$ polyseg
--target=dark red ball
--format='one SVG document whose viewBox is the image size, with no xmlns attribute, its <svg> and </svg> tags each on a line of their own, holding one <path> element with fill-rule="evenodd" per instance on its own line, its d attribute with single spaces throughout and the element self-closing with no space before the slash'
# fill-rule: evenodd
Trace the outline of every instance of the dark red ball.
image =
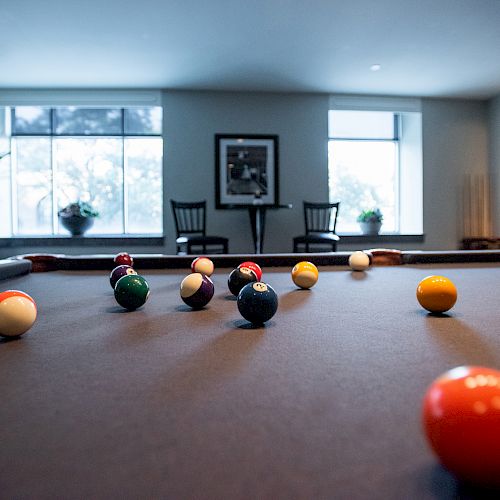
<svg viewBox="0 0 500 500">
<path fill-rule="evenodd" d="M 133 266 L 133 259 L 128 253 L 124 252 L 120 252 L 114 257 L 114 261 L 117 266 L 120 265 L 126 265 Z"/>
</svg>

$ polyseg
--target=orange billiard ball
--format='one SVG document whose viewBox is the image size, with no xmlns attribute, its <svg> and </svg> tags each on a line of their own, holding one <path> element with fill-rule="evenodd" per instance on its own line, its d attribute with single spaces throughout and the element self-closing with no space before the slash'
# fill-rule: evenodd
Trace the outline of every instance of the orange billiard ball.
<svg viewBox="0 0 500 500">
<path fill-rule="evenodd" d="M 451 280 L 443 276 L 433 275 L 425 278 L 418 284 L 416 292 L 417 299 L 421 306 L 432 313 L 442 313 L 447 311 L 453 307 L 457 299 L 457 291 L 455 286 Z"/>
<path fill-rule="evenodd" d="M 305 261 L 302 261 L 294 266 L 291 273 L 292 279 L 295 285 L 303 289 L 308 289 L 315 285 L 318 280 L 319 274 L 317 267 L 313 263 Z"/>
<path fill-rule="evenodd" d="M 434 381 L 427 390 L 423 402 L 423 425 L 428 442 L 444 467 L 461 479 L 484 486 L 500 487 L 500 371 L 476 366 L 463 366 L 448 371 Z"/>
</svg>

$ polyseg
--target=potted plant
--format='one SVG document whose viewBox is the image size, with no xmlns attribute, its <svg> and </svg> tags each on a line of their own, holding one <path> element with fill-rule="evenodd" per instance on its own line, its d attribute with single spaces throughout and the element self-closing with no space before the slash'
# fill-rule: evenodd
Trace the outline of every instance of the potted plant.
<svg viewBox="0 0 500 500">
<path fill-rule="evenodd" d="M 94 218 L 98 216 L 99 214 L 88 202 L 76 201 L 59 210 L 58 213 L 59 219 L 63 227 L 69 231 L 74 236 L 83 235 L 87 230 L 91 228 L 94 222 Z"/>
<path fill-rule="evenodd" d="M 363 234 L 368 235 L 377 235 L 379 232 L 382 225 L 383 215 L 378 207 L 374 209 L 363 210 L 359 216 L 358 215 L 357 221 L 360 225 Z"/>
</svg>

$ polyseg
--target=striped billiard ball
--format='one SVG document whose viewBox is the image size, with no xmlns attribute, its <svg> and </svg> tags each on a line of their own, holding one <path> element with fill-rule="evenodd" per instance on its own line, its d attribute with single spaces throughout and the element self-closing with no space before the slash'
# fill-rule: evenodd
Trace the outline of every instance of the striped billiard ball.
<svg viewBox="0 0 500 500">
<path fill-rule="evenodd" d="M 214 294 L 214 285 L 211 279 L 206 275 L 199 273 L 192 273 L 184 278 L 180 286 L 180 295 L 182 300 L 189 306 L 194 309 L 201 309 L 209 303 Z"/>
<path fill-rule="evenodd" d="M 11 337 L 20 336 L 29 330 L 35 322 L 37 315 L 37 309 L 36 304 L 32 297 L 22 291 L 14 290 L 10 290 L 0 293 L 0 336 Z"/>
<path fill-rule="evenodd" d="M 262 281 L 262 270 L 260 266 L 254 262 L 250 261 L 245 261 L 238 266 L 238 268 L 245 267 L 250 269 L 255 272 L 258 281 Z"/>
<path fill-rule="evenodd" d="M 209 277 L 213 274 L 214 270 L 214 264 L 209 258 L 205 257 L 198 257 L 192 261 L 191 268 L 192 273 L 200 273 L 205 275 Z"/>
</svg>

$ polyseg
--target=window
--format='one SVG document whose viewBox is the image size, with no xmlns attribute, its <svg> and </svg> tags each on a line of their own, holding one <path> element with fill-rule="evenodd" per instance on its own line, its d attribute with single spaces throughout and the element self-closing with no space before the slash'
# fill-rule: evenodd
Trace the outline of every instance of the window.
<svg viewBox="0 0 500 500">
<path fill-rule="evenodd" d="M 330 109 L 329 117 L 328 169 L 330 201 L 341 201 L 337 225 L 337 232 L 346 234 L 361 233 L 356 219 L 362 210 L 380 208 L 384 216 L 382 233 L 403 234 L 422 234 L 422 181 L 421 114 L 417 112 L 362 109 Z"/>
<path fill-rule="evenodd" d="M 59 224 L 57 213 L 59 209 L 76 200 L 88 201 L 100 214 L 88 234 L 161 234 L 163 229 L 162 212 L 162 159 L 163 155 L 162 124 L 162 108 L 158 106 L 130 107 L 16 106 L 0 108 L 0 211 L 8 216 L 0 219 L 0 236 L 54 235 L 67 233 Z"/>
</svg>

